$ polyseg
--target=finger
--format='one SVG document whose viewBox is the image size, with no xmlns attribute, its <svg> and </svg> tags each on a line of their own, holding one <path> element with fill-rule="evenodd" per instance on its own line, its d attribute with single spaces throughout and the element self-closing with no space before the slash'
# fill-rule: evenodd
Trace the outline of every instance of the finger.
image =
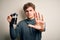
<svg viewBox="0 0 60 40">
<path fill-rule="evenodd" d="M 40 20 L 40 14 L 41 13 L 37 12 L 37 20 Z"/>
<path fill-rule="evenodd" d="M 41 19 L 43 22 L 44 18 L 43 20 L 43 15 L 41 15 L 42 19 Z"/>
<path fill-rule="evenodd" d="M 36 21 L 37 19 L 37 13 L 35 11 L 34 17 Z"/>
<path fill-rule="evenodd" d="M 38 12 L 38 20 L 40 20 L 40 14 Z"/>
<path fill-rule="evenodd" d="M 30 27 L 34 27 L 34 25 L 30 24 L 27 25 Z"/>
<path fill-rule="evenodd" d="M 7 19 L 8 22 L 11 22 L 12 17 L 10 16 L 8 16 Z"/>
<path fill-rule="evenodd" d="M 39 19 L 38 16 L 38 12 L 36 13 L 37 15 L 37 21 Z"/>
</svg>

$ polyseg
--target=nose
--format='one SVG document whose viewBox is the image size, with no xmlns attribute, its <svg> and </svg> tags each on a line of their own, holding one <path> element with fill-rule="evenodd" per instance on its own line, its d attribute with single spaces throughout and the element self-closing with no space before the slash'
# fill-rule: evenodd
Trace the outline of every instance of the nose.
<svg viewBox="0 0 60 40">
<path fill-rule="evenodd" d="M 28 14 L 32 13 L 30 12 L 29 10 Z"/>
</svg>

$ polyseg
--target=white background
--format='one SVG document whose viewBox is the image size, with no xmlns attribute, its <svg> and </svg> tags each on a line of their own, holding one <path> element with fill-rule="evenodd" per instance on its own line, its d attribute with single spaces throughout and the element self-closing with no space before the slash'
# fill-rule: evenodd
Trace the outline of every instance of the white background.
<svg viewBox="0 0 60 40">
<path fill-rule="evenodd" d="M 0 0 L 0 40 L 10 40 L 9 29 L 9 23 L 7 21 L 7 16 L 15 12 L 18 14 L 18 23 L 20 19 L 21 21 L 25 16 L 22 17 L 23 12 L 22 9 L 24 4 L 28 2 L 31 2 L 35 4 L 36 6 L 36 10 L 43 14 L 46 22 L 46 30 L 47 31 L 43 32 L 42 36 L 42 40 L 60 40 L 60 0 Z M 22 14 L 21 15 L 21 13 L 22 13 Z"/>
</svg>

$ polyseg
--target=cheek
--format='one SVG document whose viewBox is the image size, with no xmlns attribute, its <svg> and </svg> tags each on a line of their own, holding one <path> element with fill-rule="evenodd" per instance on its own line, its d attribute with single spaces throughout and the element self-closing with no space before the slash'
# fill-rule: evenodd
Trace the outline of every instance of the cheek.
<svg viewBox="0 0 60 40">
<path fill-rule="evenodd" d="M 33 12 L 30 14 L 34 16 L 34 13 L 36 12 Z"/>
<path fill-rule="evenodd" d="M 31 13 L 33 14 L 29 15 L 33 17 L 34 15 L 34 13 Z"/>
<path fill-rule="evenodd" d="M 25 15 L 28 16 L 27 12 Z"/>
<path fill-rule="evenodd" d="M 35 13 L 30 14 L 33 16 L 34 14 Z"/>
</svg>

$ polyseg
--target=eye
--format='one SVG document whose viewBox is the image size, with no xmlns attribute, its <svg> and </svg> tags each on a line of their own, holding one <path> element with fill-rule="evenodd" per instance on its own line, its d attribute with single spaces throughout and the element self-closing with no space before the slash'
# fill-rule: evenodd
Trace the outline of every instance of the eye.
<svg viewBox="0 0 60 40">
<path fill-rule="evenodd" d="M 24 12 L 29 12 L 27 10 Z"/>
<path fill-rule="evenodd" d="M 30 11 L 32 11 L 31 9 Z"/>
</svg>

